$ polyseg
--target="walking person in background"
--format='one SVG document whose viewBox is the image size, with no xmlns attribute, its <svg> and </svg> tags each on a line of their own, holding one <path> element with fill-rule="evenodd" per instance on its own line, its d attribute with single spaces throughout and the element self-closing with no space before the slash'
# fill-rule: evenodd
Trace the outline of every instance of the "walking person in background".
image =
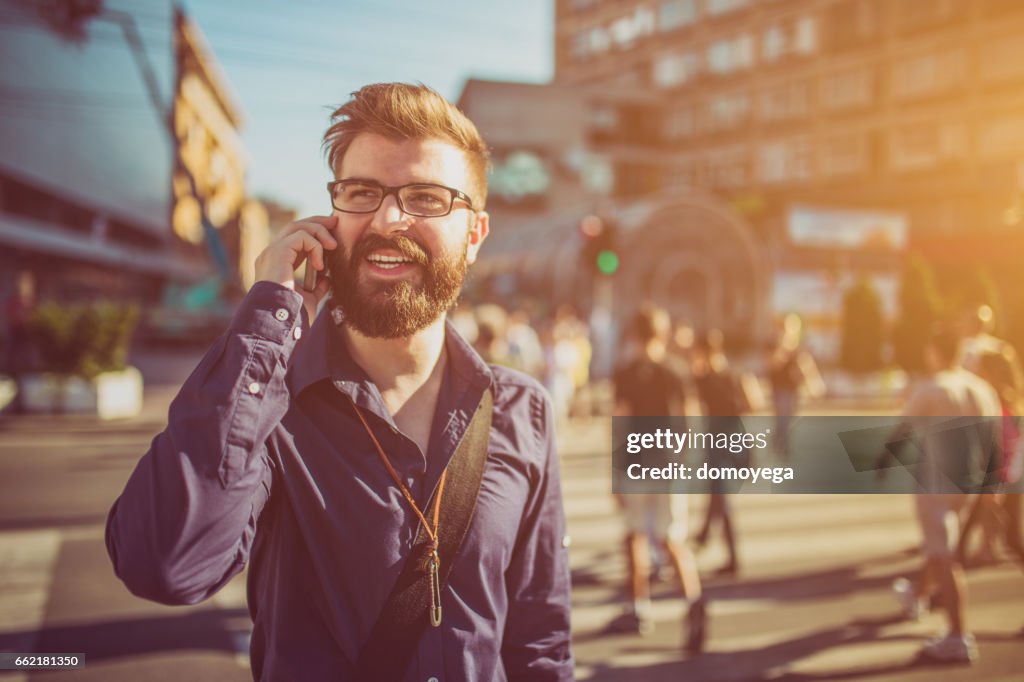
<svg viewBox="0 0 1024 682">
<path fill-rule="evenodd" d="M 903 414 L 906 419 L 890 438 L 889 443 L 905 440 L 923 422 L 925 427 L 919 438 L 920 457 L 914 477 L 922 484 L 922 491 L 914 495 L 915 507 L 922 534 L 924 562 L 915 582 L 900 578 L 892 585 L 906 617 L 916 621 L 923 611 L 934 586 L 938 586 L 940 598 L 947 615 L 948 631 L 926 643 L 921 652 L 922 658 L 942 662 L 971 662 L 978 657 L 977 645 L 965 622 L 967 587 L 962 566 L 955 556 L 959 535 L 959 513 L 966 499 L 962 487 L 981 482 L 981 473 L 972 469 L 972 463 L 986 461 L 991 443 L 991 421 L 976 420 L 965 428 L 931 428 L 919 418 L 1002 417 L 999 399 L 990 385 L 959 365 L 960 350 L 958 337 L 947 329 L 936 329 L 925 346 L 925 363 L 931 375 L 918 384 L 909 396 Z M 880 456 L 880 464 L 891 460 L 891 454 L 887 451 Z M 879 468 L 880 476 L 884 475 L 885 468 Z"/>
<path fill-rule="evenodd" d="M 813 358 L 802 346 L 802 322 L 796 314 L 790 313 L 784 317 L 778 338 L 769 358 L 767 375 L 771 388 L 772 404 L 775 417 L 774 450 L 782 459 L 788 459 L 790 452 L 789 431 L 792 420 L 798 409 L 801 390 L 806 390 L 810 397 L 819 397 L 824 394 L 824 382 Z"/>
<path fill-rule="evenodd" d="M 681 592 L 688 605 L 684 618 L 684 648 L 691 653 L 701 651 L 705 640 L 707 607 L 693 554 L 685 544 L 688 527 L 687 499 L 684 495 L 664 493 L 634 493 L 617 496 L 626 526 L 626 543 L 628 559 L 629 589 L 632 596 L 632 609 L 622 622 L 642 635 L 653 631 L 650 595 L 650 543 L 658 545 L 670 559 L 677 575 Z M 658 307 L 644 307 L 634 316 L 630 331 L 636 345 L 634 357 L 615 368 L 614 379 L 616 416 L 683 416 L 685 398 L 681 375 L 669 365 L 667 355 L 670 327 L 669 315 Z"/>
<path fill-rule="evenodd" d="M 748 402 L 743 395 L 743 390 L 740 378 L 731 368 L 723 350 L 723 339 L 720 331 L 714 330 L 696 341 L 691 352 L 691 370 L 703 408 L 707 430 L 716 433 L 730 433 L 743 428 L 739 418 Z M 715 479 L 709 482 L 710 488 L 709 500 L 703 524 L 695 539 L 699 547 L 706 546 L 715 525 L 720 525 L 727 552 L 727 562 L 715 572 L 722 575 L 736 575 L 739 570 L 736 533 L 728 495 L 721 480 Z M 724 450 L 713 450 L 708 454 L 717 461 L 711 463 L 717 466 L 745 466 L 749 459 L 749 450 L 737 455 Z"/>
<path fill-rule="evenodd" d="M 959 321 L 960 332 L 963 336 L 961 347 L 961 363 L 967 370 L 980 374 L 981 370 L 981 358 L 987 354 L 1002 354 L 1009 362 L 1009 380 L 1015 385 L 1024 386 L 1024 367 L 1017 352 L 1010 343 L 994 334 L 996 322 L 993 310 L 988 304 L 966 307 L 961 313 Z M 1007 547 L 1018 548 L 1022 547 L 1021 530 L 1021 499 L 1019 494 L 1009 494 L 1004 500 L 1004 508 L 1006 517 L 1005 538 Z M 977 557 L 973 557 L 972 562 L 985 563 L 994 560 L 993 548 L 995 539 L 993 527 L 982 524 L 982 549 Z"/>
<path fill-rule="evenodd" d="M 966 554 L 972 531 L 980 525 L 983 535 L 983 554 L 990 561 L 996 561 L 995 543 L 1001 539 L 1017 564 L 1024 570 L 1024 549 L 1020 541 L 1019 513 L 1020 495 L 1006 490 L 1020 482 L 1024 465 L 1024 452 L 1021 448 L 1020 415 L 1024 414 L 1024 402 L 1022 398 L 1022 387 L 1014 371 L 1016 355 L 1011 346 L 1005 346 L 1001 352 L 985 352 L 977 360 L 977 374 L 992 386 L 1000 400 L 1001 412 L 1001 440 L 998 455 L 988 468 L 985 493 L 974 496 L 958 543 L 958 559 L 966 565 Z"/>
</svg>

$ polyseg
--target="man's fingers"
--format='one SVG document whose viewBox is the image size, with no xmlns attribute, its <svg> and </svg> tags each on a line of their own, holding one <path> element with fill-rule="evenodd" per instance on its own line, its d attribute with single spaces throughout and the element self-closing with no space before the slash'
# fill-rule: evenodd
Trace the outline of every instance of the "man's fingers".
<svg viewBox="0 0 1024 682">
<path fill-rule="evenodd" d="M 306 232 L 314 235 L 329 249 L 337 248 L 337 241 L 331 232 L 335 225 L 336 221 L 334 217 L 312 216 L 294 222 L 282 229 L 279 238 L 286 239 L 293 234 L 300 232 Z"/>
<path fill-rule="evenodd" d="M 292 223 L 283 228 L 256 260 L 256 279 L 277 282 L 289 287 L 294 287 L 294 270 L 306 260 L 315 271 L 322 271 L 325 267 L 324 250 L 332 250 L 338 247 L 338 242 L 331 232 L 336 223 L 336 219 L 328 216 L 313 216 Z"/>
<path fill-rule="evenodd" d="M 284 243 L 291 254 L 291 262 L 294 270 L 303 260 L 308 259 L 316 270 L 322 270 L 324 266 L 324 246 L 316 236 L 304 231 L 299 231 L 289 236 Z"/>
</svg>

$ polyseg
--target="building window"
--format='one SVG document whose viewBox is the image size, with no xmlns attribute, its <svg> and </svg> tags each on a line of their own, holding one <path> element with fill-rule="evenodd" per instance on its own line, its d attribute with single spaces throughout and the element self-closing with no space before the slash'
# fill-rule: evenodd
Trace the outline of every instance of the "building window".
<svg viewBox="0 0 1024 682">
<path fill-rule="evenodd" d="M 908 32 L 929 28 L 949 22 L 965 15 L 967 3 L 957 0 L 900 0 L 895 4 L 894 23 L 898 30 Z"/>
<path fill-rule="evenodd" d="M 706 50 L 707 71 L 716 75 L 723 75 L 751 67 L 754 61 L 753 40 L 749 34 L 742 34 L 737 36 L 719 40 L 708 46 Z"/>
<path fill-rule="evenodd" d="M 759 99 L 759 115 L 762 120 L 769 121 L 781 121 L 805 117 L 809 111 L 809 94 L 806 82 L 791 82 L 762 92 Z"/>
<path fill-rule="evenodd" d="M 711 150 L 703 157 L 704 176 L 708 184 L 713 187 L 724 188 L 741 187 L 749 183 L 749 167 L 750 163 L 748 150 L 744 146 L 732 145 L 732 146 Z"/>
<path fill-rule="evenodd" d="M 675 164 L 666 171 L 664 187 L 668 192 L 685 192 L 690 190 L 696 185 L 695 168 L 694 162 L 692 158 L 683 158 L 676 160 Z"/>
<path fill-rule="evenodd" d="M 879 14 L 876 0 L 846 0 L 824 9 L 823 30 L 826 36 L 824 40 L 828 47 L 834 49 L 843 49 L 859 46 L 874 39 L 879 28 Z"/>
<path fill-rule="evenodd" d="M 633 47 L 638 39 L 654 33 L 656 21 L 654 12 L 647 5 L 639 5 L 632 14 L 621 17 L 613 21 L 609 26 L 608 31 L 616 48 L 625 50 Z"/>
<path fill-rule="evenodd" d="M 793 51 L 798 54 L 803 55 L 811 54 L 817 49 L 817 23 L 813 17 L 803 16 L 796 20 L 794 28 Z"/>
<path fill-rule="evenodd" d="M 671 31 L 684 26 L 692 25 L 697 19 L 698 14 L 696 0 L 664 0 L 659 4 L 658 13 L 658 24 L 660 31 L 665 32 Z"/>
<path fill-rule="evenodd" d="M 728 13 L 745 7 L 750 4 L 749 0 L 706 0 L 706 10 L 709 16 L 716 16 Z"/>
<path fill-rule="evenodd" d="M 865 133 L 854 133 L 833 136 L 822 139 L 819 144 L 818 171 L 823 177 L 839 177 L 864 173 L 869 170 L 869 149 L 868 138 Z"/>
<path fill-rule="evenodd" d="M 945 123 L 928 125 L 912 125 L 894 130 L 889 139 L 890 165 L 896 170 L 907 171 L 927 169 L 944 162 L 956 160 L 966 156 L 967 137 L 964 125 L 956 123 Z"/>
<path fill-rule="evenodd" d="M 592 130 L 604 132 L 614 131 L 619 125 L 619 114 L 617 109 L 611 105 L 606 105 L 596 104 L 588 109 L 589 121 L 589 126 Z"/>
<path fill-rule="evenodd" d="M 792 139 L 771 141 L 762 145 L 759 151 L 758 160 L 759 166 L 758 171 L 761 182 L 770 183 L 797 182 L 810 179 L 812 170 L 812 145 L 807 138 L 801 137 Z"/>
<path fill-rule="evenodd" d="M 698 56 L 692 52 L 685 52 L 681 53 L 668 53 L 657 56 L 653 63 L 653 81 L 656 86 L 662 88 L 668 88 L 680 85 L 690 81 L 698 74 L 700 65 Z"/>
<path fill-rule="evenodd" d="M 692 137 L 695 133 L 696 123 L 694 110 L 692 106 L 687 106 L 683 107 L 679 107 L 669 110 L 664 120 L 664 133 L 666 138 L 674 140 Z"/>
<path fill-rule="evenodd" d="M 977 146 L 978 154 L 985 157 L 1006 157 L 1016 159 L 1020 157 L 1020 150 L 1024 149 L 1024 114 L 1014 117 L 1003 117 L 985 122 L 978 131 Z"/>
<path fill-rule="evenodd" d="M 594 27 L 588 32 L 589 53 L 596 54 L 606 52 L 610 49 L 611 41 L 607 30 L 603 27 Z"/>
<path fill-rule="evenodd" d="M 702 132 L 717 132 L 736 128 L 748 122 L 750 111 L 750 96 L 744 92 L 715 94 L 704 101 L 703 114 L 700 127 Z"/>
<path fill-rule="evenodd" d="M 1024 77 L 1024 40 L 1017 34 L 987 41 L 980 48 L 980 67 L 982 78 L 988 82 L 996 82 Z"/>
<path fill-rule="evenodd" d="M 917 56 L 895 63 L 892 72 L 893 95 L 899 99 L 910 99 L 946 93 L 962 84 L 966 75 L 967 59 L 963 49 L 954 49 Z"/>
<path fill-rule="evenodd" d="M 804 15 L 788 18 L 771 25 L 764 29 L 761 35 L 761 55 L 763 60 L 770 63 L 789 55 L 802 56 L 812 54 L 817 50 L 818 40 L 817 20 L 811 16 Z"/>
<path fill-rule="evenodd" d="M 570 51 L 572 58 L 577 61 L 584 60 L 590 53 L 590 40 L 589 31 L 580 31 L 573 35 Z"/>
<path fill-rule="evenodd" d="M 840 110 L 868 106 L 873 102 L 873 72 L 867 67 L 854 70 L 839 72 L 827 75 L 822 78 L 819 92 L 821 107 L 830 110 Z"/>
</svg>

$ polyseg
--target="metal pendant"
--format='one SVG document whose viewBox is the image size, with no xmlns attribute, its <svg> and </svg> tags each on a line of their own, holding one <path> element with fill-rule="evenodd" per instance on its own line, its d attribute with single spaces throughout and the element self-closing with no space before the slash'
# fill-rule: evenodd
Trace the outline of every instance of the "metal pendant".
<svg viewBox="0 0 1024 682">
<path fill-rule="evenodd" d="M 431 605 L 431 625 L 434 627 L 440 627 L 442 618 L 442 611 L 440 597 L 440 586 L 439 573 L 440 561 L 436 549 L 432 554 L 430 560 L 430 571 L 431 593 L 432 602 Z"/>
</svg>

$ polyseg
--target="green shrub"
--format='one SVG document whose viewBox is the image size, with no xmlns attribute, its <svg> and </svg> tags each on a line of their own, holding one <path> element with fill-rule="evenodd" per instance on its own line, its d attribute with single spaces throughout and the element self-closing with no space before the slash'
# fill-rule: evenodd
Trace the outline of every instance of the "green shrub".
<svg viewBox="0 0 1024 682">
<path fill-rule="evenodd" d="M 128 354 L 139 317 L 138 306 L 120 304 L 109 301 L 99 301 L 88 304 L 62 304 L 54 302 L 43 303 L 32 313 L 31 326 L 43 371 L 65 374 L 76 374 L 91 378 L 102 372 L 125 369 Z"/>
</svg>

